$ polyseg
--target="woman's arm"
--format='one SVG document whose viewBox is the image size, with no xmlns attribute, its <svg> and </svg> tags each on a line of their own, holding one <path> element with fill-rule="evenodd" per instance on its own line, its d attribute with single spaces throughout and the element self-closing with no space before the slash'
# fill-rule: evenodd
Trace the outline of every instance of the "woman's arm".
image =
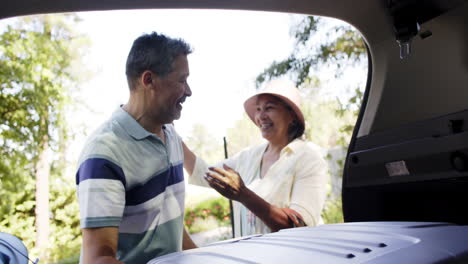
<svg viewBox="0 0 468 264">
<path fill-rule="evenodd" d="M 273 232 L 283 229 L 301 225 L 301 216 L 293 210 L 285 210 L 284 208 L 280 208 L 269 203 L 246 187 L 239 174 L 231 168 L 226 165 L 223 165 L 224 169 L 218 168 L 209 168 L 213 172 L 208 172 L 205 177 L 211 187 L 218 191 L 222 195 L 229 199 L 235 200 L 241 203 L 264 222 Z"/>
</svg>

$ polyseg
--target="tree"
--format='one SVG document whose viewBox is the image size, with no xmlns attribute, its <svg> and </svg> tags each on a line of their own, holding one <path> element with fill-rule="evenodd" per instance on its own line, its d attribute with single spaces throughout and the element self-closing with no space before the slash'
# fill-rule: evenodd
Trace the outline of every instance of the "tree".
<svg viewBox="0 0 468 264">
<path fill-rule="evenodd" d="M 349 139 L 349 133 L 341 129 L 346 126 L 354 119 L 351 111 L 341 110 L 341 105 L 335 100 L 329 100 L 327 101 L 309 101 L 301 107 L 304 115 L 306 124 L 305 135 L 307 139 L 315 143 L 321 147 L 327 149 L 333 148 L 341 144 L 342 141 Z M 337 109 L 340 109 L 340 114 L 337 114 Z"/>
<path fill-rule="evenodd" d="M 46 252 L 50 244 L 50 223 L 51 209 L 49 203 L 49 179 L 52 169 L 65 166 L 63 156 L 55 154 L 64 150 L 68 136 L 64 112 L 70 100 L 69 96 L 72 90 L 77 89 L 78 79 L 73 73 L 71 68 L 73 60 L 82 56 L 83 48 L 82 36 L 77 36 L 73 29 L 78 20 L 76 15 L 68 14 L 66 15 L 47 15 L 27 17 L 14 20 L 0 36 L 0 125 L 0 192 L 2 203 L 0 207 L 0 222 L 2 227 L 20 237 L 25 241 L 28 248 L 32 247 L 35 237 L 35 247 L 41 258 L 47 260 Z M 55 171 L 56 176 L 62 173 Z"/>
<path fill-rule="evenodd" d="M 303 17 L 297 24 L 292 26 L 292 34 L 295 39 L 295 43 L 292 53 L 285 59 L 278 62 L 275 61 L 260 74 L 256 78 L 257 87 L 266 81 L 281 76 L 290 75 L 298 87 L 306 87 L 311 83 L 317 82 L 317 76 L 312 73 L 318 71 L 320 67 L 327 66 L 332 66 L 336 67 L 336 76 L 340 76 L 346 66 L 355 65 L 366 57 L 366 48 L 363 40 L 359 33 L 350 26 L 334 20 L 311 16 Z M 321 42 L 320 46 L 315 44 Z"/>
</svg>

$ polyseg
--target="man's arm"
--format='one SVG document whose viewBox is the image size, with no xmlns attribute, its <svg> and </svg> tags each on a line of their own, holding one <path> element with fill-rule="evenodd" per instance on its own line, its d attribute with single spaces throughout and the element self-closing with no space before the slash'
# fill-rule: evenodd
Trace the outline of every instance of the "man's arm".
<svg viewBox="0 0 468 264">
<path fill-rule="evenodd" d="M 193 241 L 188 233 L 184 227 L 183 229 L 183 240 L 182 249 L 185 250 L 196 248 L 197 248 L 196 244 Z"/>
<path fill-rule="evenodd" d="M 123 262 L 118 261 L 116 258 L 118 239 L 118 227 L 104 227 L 102 228 L 86 228 L 82 229 L 83 243 L 83 264 L 123 264 Z"/>
<path fill-rule="evenodd" d="M 188 148 L 184 142 L 182 142 L 184 155 L 184 167 L 186 171 L 187 171 L 190 176 L 191 174 L 192 176 L 195 165 L 196 159 L 196 155 Z"/>
</svg>

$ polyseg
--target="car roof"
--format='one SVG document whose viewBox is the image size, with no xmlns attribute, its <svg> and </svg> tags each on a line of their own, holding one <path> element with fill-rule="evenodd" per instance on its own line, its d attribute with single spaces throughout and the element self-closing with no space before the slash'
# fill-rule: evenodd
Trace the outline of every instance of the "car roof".
<svg viewBox="0 0 468 264">
<path fill-rule="evenodd" d="M 126 1 L 119 0 L 99 1 L 86 0 L 78 1 L 70 1 L 48 0 L 39 1 L 31 0 L 20 0 L 16 1 L 10 1 L 3 3 L 0 12 L 0 19 L 9 17 L 34 14 L 53 13 L 85 11 L 114 10 L 129 9 L 176 9 L 180 8 L 187 9 L 219 9 L 242 10 L 265 11 L 281 12 L 325 16 L 337 18 L 345 21 L 353 25 L 358 29 L 366 32 L 365 35 L 376 36 L 391 32 L 390 18 L 385 12 L 383 1 L 367 0 L 360 1 L 360 6 L 356 5 L 353 1 L 339 0 L 316 1 L 300 0 L 291 0 L 287 1 L 277 0 L 255 0 L 251 1 L 239 0 L 186 0 L 156 1 L 148 0 Z M 361 4 L 367 8 L 360 8 Z M 374 23 L 368 23 L 369 19 Z"/>
</svg>

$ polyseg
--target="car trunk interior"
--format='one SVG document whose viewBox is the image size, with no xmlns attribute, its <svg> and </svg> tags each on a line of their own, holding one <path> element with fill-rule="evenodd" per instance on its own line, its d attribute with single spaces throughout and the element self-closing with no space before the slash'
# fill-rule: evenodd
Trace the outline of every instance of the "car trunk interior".
<svg viewBox="0 0 468 264">
<path fill-rule="evenodd" d="M 348 153 L 345 168 L 343 184 L 343 204 L 345 221 L 413 221 L 446 222 L 468 225 L 468 212 L 463 209 L 467 198 L 468 178 L 468 118 L 468 35 L 465 28 L 468 24 L 468 5 L 466 1 L 387 1 L 387 10 L 391 17 L 395 33 L 379 43 L 370 43 L 370 51 L 373 64 L 363 106 Z M 402 59 L 398 51 L 397 39 L 411 42 L 411 52 L 407 58 Z"/>
</svg>

